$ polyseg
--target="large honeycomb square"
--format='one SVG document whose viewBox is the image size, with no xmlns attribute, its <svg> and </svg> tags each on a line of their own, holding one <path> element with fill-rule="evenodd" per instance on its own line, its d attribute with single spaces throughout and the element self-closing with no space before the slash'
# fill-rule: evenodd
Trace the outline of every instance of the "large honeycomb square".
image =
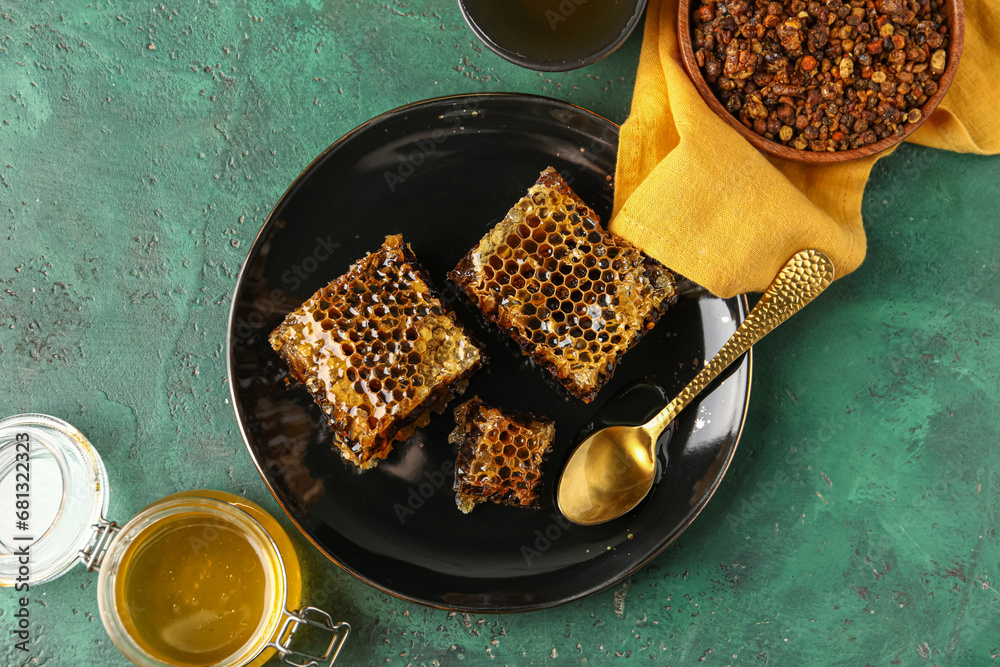
<svg viewBox="0 0 1000 667">
<path fill-rule="evenodd" d="M 387 237 L 381 248 L 354 263 L 346 273 L 319 290 L 294 311 L 271 333 L 268 341 L 289 367 L 291 376 L 307 388 L 326 415 L 334 434 L 334 440 L 344 458 L 360 468 L 368 469 L 390 453 L 394 441 L 407 438 L 416 427 L 427 424 L 431 408 L 440 411 L 483 362 L 481 351 L 433 291 L 415 256 L 400 234 Z"/>
<path fill-rule="evenodd" d="M 554 422 L 488 405 L 477 396 L 455 408 L 456 427 L 449 437 L 449 442 L 458 445 L 454 487 L 457 505 L 462 512 L 469 513 L 477 503 L 490 501 L 501 504 L 524 507 L 538 507 L 538 489 L 541 479 L 541 467 L 551 448 L 555 433 Z"/>
<path fill-rule="evenodd" d="M 554 168 L 548 167 L 529 190 L 459 263 L 449 276 L 478 305 L 484 316 L 505 331 L 535 363 L 548 370 L 575 396 L 589 403 L 612 375 L 621 358 L 656 322 L 677 294 L 675 278 L 668 269 L 625 240 L 602 228 L 598 215 L 579 198 Z"/>
</svg>

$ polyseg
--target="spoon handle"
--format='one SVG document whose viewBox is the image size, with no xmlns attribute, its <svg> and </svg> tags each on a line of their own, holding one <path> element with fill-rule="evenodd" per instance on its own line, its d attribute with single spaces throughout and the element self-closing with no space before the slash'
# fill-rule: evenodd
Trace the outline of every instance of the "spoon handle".
<svg viewBox="0 0 1000 667">
<path fill-rule="evenodd" d="M 683 390 L 662 410 L 645 425 L 655 441 L 659 435 L 695 397 L 725 369 L 767 334 L 818 296 L 834 280 L 835 268 L 829 257 L 817 250 L 804 250 L 793 256 L 770 285 L 759 301 L 723 347 Z"/>
</svg>

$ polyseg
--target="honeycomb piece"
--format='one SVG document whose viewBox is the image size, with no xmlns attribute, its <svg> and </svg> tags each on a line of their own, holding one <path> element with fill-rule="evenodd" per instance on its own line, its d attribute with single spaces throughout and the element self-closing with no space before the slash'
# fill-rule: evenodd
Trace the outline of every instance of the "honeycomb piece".
<svg viewBox="0 0 1000 667">
<path fill-rule="evenodd" d="M 428 421 L 430 409 L 443 410 L 456 391 L 463 391 L 467 380 L 482 364 L 482 353 L 430 287 L 419 264 L 401 235 L 389 236 L 381 248 L 356 262 L 349 271 L 316 292 L 269 335 L 270 344 L 288 365 L 292 377 L 307 388 L 326 415 L 334 434 L 334 440 L 344 458 L 364 470 L 375 465 L 391 451 L 394 440 L 403 440 Z"/>
<path fill-rule="evenodd" d="M 459 446 L 456 463 L 454 488 L 458 507 L 464 513 L 470 512 L 476 504 L 489 500 L 496 503 L 524 507 L 538 507 L 537 488 L 541 479 L 541 465 L 550 451 L 555 433 L 554 422 L 537 418 L 529 414 L 513 412 L 490 406 L 476 396 L 454 409 L 456 426 L 448 441 Z"/>
<path fill-rule="evenodd" d="M 499 224 L 493 227 L 448 276 L 463 289 L 487 318 L 504 330 L 536 364 L 550 371 L 575 396 L 589 403 L 612 375 L 621 358 L 658 319 L 664 310 L 676 299 L 676 283 L 671 271 L 629 243 L 601 227 L 599 217 L 579 199 L 554 168 L 549 167 Z"/>
</svg>

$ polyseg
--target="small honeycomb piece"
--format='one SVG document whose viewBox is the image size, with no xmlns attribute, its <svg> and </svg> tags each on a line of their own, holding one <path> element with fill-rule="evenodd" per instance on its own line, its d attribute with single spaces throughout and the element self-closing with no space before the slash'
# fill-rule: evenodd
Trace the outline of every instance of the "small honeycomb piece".
<svg viewBox="0 0 1000 667">
<path fill-rule="evenodd" d="M 622 356 L 652 327 L 677 295 L 675 278 L 669 270 L 628 242 L 601 227 L 599 217 L 574 193 L 554 168 L 549 167 L 499 224 L 493 227 L 448 276 L 462 288 L 487 318 L 504 330 L 536 364 L 548 370 L 575 396 L 589 403 L 612 375 Z"/>
<path fill-rule="evenodd" d="M 412 251 L 400 235 L 388 236 L 380 249 L 356 262 L 349 271 L 316 292 L 269 335 L 270 344 L 288 365 L 292 377 L 307 388 L 326 415 L 342 456 L 363 470 L 373 466 L 390 452 L 394 441 L 408 438 L 416 427 L 426 425 L 431 408 L 441 412 L 456 391 L 463 392 L 467 379 L 481 366 L 483 354 L 431 288 Z"/>
<path fill-rule="evenodd" d="M 555 433 L 554 422 L 537 418 L 531 414 L 518 413 L 490 406 L 476 396 L 454 409 L 456 427 L 449 437 L 449 442 L 458 445 L 454 487 L 457 505 L 462 512 L 467 513 L 477 504 L 488 500 L 500 504 L 525 507 L 538 507 L 538 488 L 541 478 L 541 466 L 550 451 Z"/>
</svg>

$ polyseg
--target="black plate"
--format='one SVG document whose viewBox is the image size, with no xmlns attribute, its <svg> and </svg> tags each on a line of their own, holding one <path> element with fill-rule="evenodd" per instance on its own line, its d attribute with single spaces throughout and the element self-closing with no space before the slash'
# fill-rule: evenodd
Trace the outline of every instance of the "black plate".
<svg viewBox="0 0 1000 667">
<path fill-rule="evenodd" d="M 518 200 L 546 166 L 555 166 L 605 221 L 610 215 L 618 129 L 613 123 L 567 103 L 535 96 L 503 94 L 449 97 L 421 102 L 385 113 L 344 136 L 318 157 L 283 195 L 255 240 L 237 283 L 229 324 L 229 377 L 235 410 L 247 447 L 275 498 L 309 539 L 340 566 L 371 585 L 399 597 L 442 608 L 488 612 L 536 609 L 575 599 L 615 583 L 643 565 L 675 539 L 708 502 L 732 458 L 741 431 L 749 394 L 750 357 L 736 364 L 681 416 L 668 446 L 669 458 L 662 480 L 641 506 L 614 522 L 594 527 L 569 526 L 556 512 L 554 482 L 577 436 L 610 401 L 602 421 L 638 418 L 663 406 L 728 338 L 747 312 L 745 299 L 719 299 L 684 281 L 681 300 L 624 359 L 614 378 L 590 406 L 566 396 L 479 319 L 444 276 L 468 249 Z M 286 384 L 287 371 L 265 340 L 284 315 L 367 252 L 378 248 L 386 235 L 402 232 L 442 293 L 485 346 L 491 364 L 473 377 L 466 395 L 556 419 L 557 439 L 545 469 L 541 509 L 529 510 L 487 504 L 464 516 L 456 507 L 452 490 L 454 450 L 446 439 L 453 426 L 450 409 L 393 451 L 377 468 L 359 475 L 330 448 L 331 431 L 304 388 Z M 625 400 L 612 400 L 622 390 L 632 391 Z"/>
</svg>

